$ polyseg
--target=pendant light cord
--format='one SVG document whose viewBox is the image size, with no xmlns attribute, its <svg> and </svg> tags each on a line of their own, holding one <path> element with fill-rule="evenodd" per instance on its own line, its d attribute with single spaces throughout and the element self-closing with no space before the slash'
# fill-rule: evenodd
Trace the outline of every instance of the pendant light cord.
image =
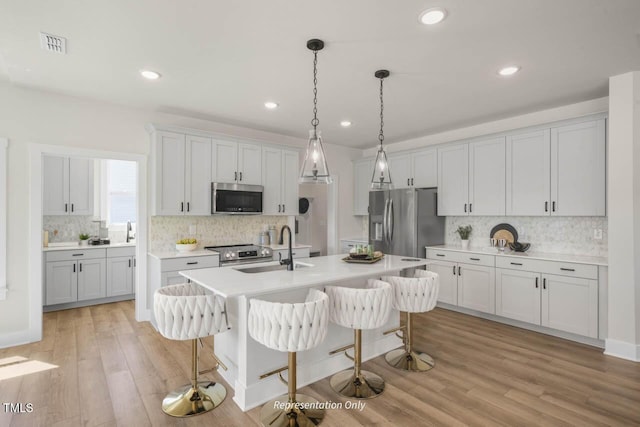
<svg viewBox="0 0 640 427">
<path fill-rule="evenodd" d="M 316 133 L 316 129 L 319 123 L 317 116 L 317 57 L 318 51 L 314 50 L 313 74 L 313 86 L 314 84 L 313 92 L 314 96 L 313 105 L 314 103 L 313 112 L 314 117 L 311 122 L 314 129 L 314 134 Z"/>
<path fill-rule="evenodd" d="M 380 149 L 382 149 L 382 147 L 384 139 L 383 128 L 384 124 L 383 113 L 384 108 L 383 95 L 383 82 L 384 78 L 380 78 L 380 130 L 378 138 L 380 142 Z"/>
</svg>

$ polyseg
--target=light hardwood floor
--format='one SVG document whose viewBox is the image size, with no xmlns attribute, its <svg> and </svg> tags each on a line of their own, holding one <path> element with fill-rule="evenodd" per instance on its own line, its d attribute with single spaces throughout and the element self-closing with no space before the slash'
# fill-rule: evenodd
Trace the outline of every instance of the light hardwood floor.
<svg viewBox="0 0 640 427">
<path fill-rule="evenodd" d="M 605 356 L 599 349 L 440 309 L 415 317 L 416 347 L 433 355 L 437 367 L 426 373 L 404 373 L 388 367 L 381 356 L 363 366 L 382 375 L 388 381 L 385 393 L 377 399 L 367 400 L 365 410 L 328 410 L 323 426 L 363 426 L 492 425 L 515 426 L 538 425 L 560 426 L 565 425 L 640 425 L 640 364 Z M 189 419 L 177 419 L 164 415 L 160 408 L 161 399 L 170 390 L 189 381 L 189 343 L 165 340 L 147 323 L 136 323 L 132 301 L 44 314 L 44 339 L 38 343 L 0 350 L 0 358 L 19 356 L 55 364 L 58 368 L 0 382 L 0 402 L 31 402 L 35 410 L 29 414 L 7 414 L 0 406 L 0 426 L 177 426 L 188 425 L 245 426 L 257 425 L 259 408 L 243 414 L 229 398 L 213 412 Z M 323 401 L 345 402 L 331 391 L 327 378 L 301 390 Z M 212 366 L 212 358 L 202 352 L 201 369 Z M 219 380 L 218 374 L 206 374 L 207 378 Z"/>
</svg>

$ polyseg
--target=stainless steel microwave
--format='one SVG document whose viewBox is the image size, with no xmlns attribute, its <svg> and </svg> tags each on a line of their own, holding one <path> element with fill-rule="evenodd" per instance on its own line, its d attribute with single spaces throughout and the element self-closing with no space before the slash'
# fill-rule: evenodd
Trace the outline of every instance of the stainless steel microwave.
<svg viewBox="0 0 640 427">
<path fill-rule="evenodd" d="M 226 183 L 212 183 L 212 195 L 211 199 L 212 207 L 211 214 L 262 214 L 263 210 L 263 186 L 257 185 L 234 184 Z"/>
</svg>

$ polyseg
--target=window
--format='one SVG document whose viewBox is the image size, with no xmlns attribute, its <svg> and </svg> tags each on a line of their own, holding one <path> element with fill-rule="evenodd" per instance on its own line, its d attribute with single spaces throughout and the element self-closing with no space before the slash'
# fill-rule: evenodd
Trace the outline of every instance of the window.
<svg viewBox="0 0 640 427">
<path fill-rule="evenodd" d="M 136 221 L 137 181 L 137 167 L 136 163 L 131 161 L 105 160 L 106 177 L 105 202 L 107 226 L 113 226 L 124 225 L 130 220 L 134 225 Z"/>
</svg>

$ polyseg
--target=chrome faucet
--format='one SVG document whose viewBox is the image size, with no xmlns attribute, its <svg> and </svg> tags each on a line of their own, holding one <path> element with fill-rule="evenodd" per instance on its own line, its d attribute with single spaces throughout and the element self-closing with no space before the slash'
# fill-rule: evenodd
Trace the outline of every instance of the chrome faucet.
<svg viewBox="0 0 640 427">
<path fill-rule="evenodd" d="M 126 242 L 129 243 L 133 238 L 130 233 L 132 230 L 132 228 L 131 221 L 127 221 L 127 227 Z"/>
<path fill-rule="evenodd" d="M 280 265 L 287 265 L 287 271 L 294 271 L 294 266 L 292 252 L 292 233 L 290 228 L 288 225 L 284 225 L 281 230 L 279 242 L 282 243 L 283 241 L 284 230 L 286 229 L 288 232 L 288 259 L 280 260 Z"/>
</svg>

